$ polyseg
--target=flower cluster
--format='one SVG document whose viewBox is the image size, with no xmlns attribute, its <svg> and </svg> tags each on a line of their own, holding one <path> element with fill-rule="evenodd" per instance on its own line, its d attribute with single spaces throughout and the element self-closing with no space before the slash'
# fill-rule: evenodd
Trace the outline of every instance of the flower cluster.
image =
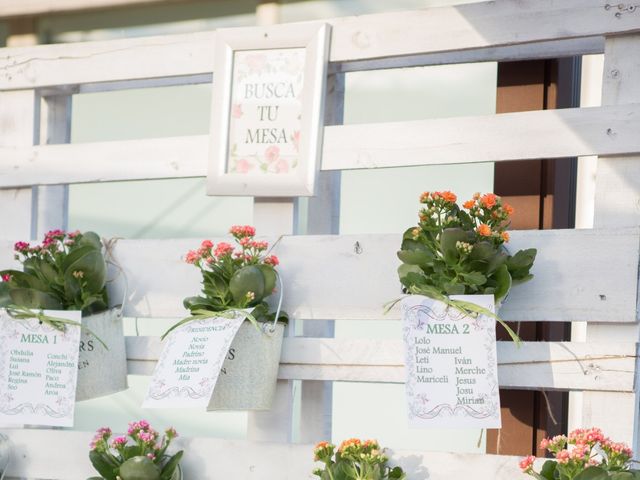
<svg viewBox="0 0 640 480">
<path fill-rule="evenodd" d="M 117 436 L 112 438 L 112 430 L 107 427 L 99 428 L 90 444 L 90 459 L 95 469 L 107 480 L 116 479 L 124 480 L 142 478 L 148 478 L 152 480 L 163 478 L 170 479 L 176 470 L 183 454 L 182 450 L 170 458 L 166 453 L 173 439 L 178 436 L 174 428 L 167 428 L 162 436 L 145 420 L 130 423 L 126 436 Z"/>
<path fill-rule="evenodd" d="M 473 198 L 463 203 L 463 208 L 467 210 L 466 215 L 460 215 L 460 209 L 457 205 L 457 196 L 448 190 L 441 192 L 424 192 L 420 197 L 420 202 L 425 205 L 420 212 L 419 217 L 423 227 L 472 227 L 478 240 L 490 240 L 499 245 L 508 242 L 510 238 L 506 230 L 510 224 L 509 218 L 514 212 L 513 207 L 503 201 L 501 197 L 493 193 L 482 194 L 478 193 L 474 194 Z"/>
<path fill-rule="evenodd" d="M 407 477 L 400 467 L 387 467 L 388 458 L 376 440 L 363 440 L 352 438 L 342 442 L 338 448 L 329 442 L 319 442 L 314 449 L 314 460 L 324 464 L 323 468 L 318 468 L 312 473 L 322 479 L 335 480 L 339 479 L 350 480 L 401 480 Z"/>
<path fill-rule="evenodd" d="M 421 293 L 431 297 L 468 294 L 493 294 L 498 304 L 507 295 L 512 285 L 533 278 L 529 273 L 537 252 L 533 249 L 520 251 L 512 256 L 507 252 L 505 244 L 511 240 L 507 231 L 514 209 L 495 193 L 476 194 L 461 207 L 457 204 L 457 196 L 449 191 L 422 192 L 420 199 L 419 223 L 405 232 L 398 256 L 403 263 L 399 269 L 400 280 L 409 293 Z"/>
<path fill-rule="evenodd" d="M 28 308 L 59 310 L 80 310 L 85 314 L 99 313 L 109 308 L 106 287 L 106 263 L 102 252 L 103 246 L 100 237 L 92 232 L 66 232 L 62 230 L 53 230 L 46 233 L 42 242 L 34 245 L 21 240 L 14 245 L 15 259 L 23 265 L 22 271 L 8 270 L 0 272 L 0 307 L 14 306 Z"/>
<path fill-rule="evenodd" d="M 185 261 L 199 269 L 202 276 L 203 289 L 201 296 L 189 297 L 184 300 L 185 307 L 191 311 L 192 315 L 201 315 L 205 312 L 219 312 L 236 309 L 254 308 L 253 316 L 256 320 L 270 321 L 265 299 L 276 290 L 277 274 L 275 268 L 280 263 L 278 257 L 268 254 L 269 243 L 255 238 L 256 232 L 254 226 L 232 226 L 229 231 L 236 246 L 223 241 L 216 244 L 210 240 L 204 240 L 197 249 L 189 251 L 185 257 Z"/>
<path fill-rule="evenodd" d="M 235 248 L 230 244 L 226 242 L 221 242 L 216 245 L 210 240 L 204 240 L 198 249 L 189 251 L 185 256 L 185 262 L 196 265 L 202 268 L 211 268 L 215 265 L 225 268 L 230 263 L 237 267 L 252 265 L 263 263 L 268 265 L 277 266 L 280 260 L 274 255 L 264 256 L 264 252 L 268 249 L 268 242 L 255 240 L 255 228 L 250 226 L 234 226 L 229 229 L 239 248 Z"/>
<path fill-rule="evenodd" d="M 586 470 L 601 474 L 598 478 L 608 478 L 608 472 L 629 471 L 631 459 L 633 455 L 631 449 L 625 444 L 612 441 L 598 428 L 573 430 L 568 436 L 562 435 L 543 439 L 540 444 L 540 448 L 547 450 L 554 456 L 554 460 L 548 461 L 542 469 L 546 472 L 557 472 L 560 478 L 572 480 Z M 530 456 L 523 459 L 519 465 L 523 472 L 540 479 L 540 474 L 536 473 L 534 469 L 535 457 Z"/>
</svg>

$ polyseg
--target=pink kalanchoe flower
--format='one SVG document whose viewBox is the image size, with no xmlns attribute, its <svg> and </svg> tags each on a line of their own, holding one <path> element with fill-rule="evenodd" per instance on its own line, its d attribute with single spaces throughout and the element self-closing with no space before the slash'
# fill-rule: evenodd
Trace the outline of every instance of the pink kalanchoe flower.
<svg viewBox="0 0 640 480">
<path fill-rule="evenodd" d="M 14 250 L 21 253 L 25 253 L 29 250 L 30 246 L 30 244 L 29 243 L 20 241 L 21 242 L 16 242 L 14 246 Z"/>
<path fill-rule="evenodd" d="M 73 232 L 70 232 L 67 234 L 68 238 L 73 239 L 80 235 L 82 233 L 78 230 L 77 230 Z"/>
<path fill-rule="evenodd" d="M 248 237 L 244 237 L 240 239 L 238 243 L 242 246 L 244 247 L 248 247 L 251 243 L 251 239 Z"/>
<path fill-rule="evenodd" d="M 155 460 L 156 456 L 152 453 L 148 453 L 146 456 L 151 460 Z"/>
<path fill-rule="evenodd" d="M 231 227 L 230 232 L 234 237 L 238 238 L 247 237 L 254 237 L 256 232 L 254 227 L 247 225 L 244 226 L 236 225 Z"/>
<path fill-rule="evenodd" d="M 569 462 L 570 458 L 570 452 L 567 450 L 562 450 L 556 454 L 556 460 L 561 464 L 566 464 Z"/>
<path fill-rule="evenodd" d="M 217 257 L 221 257 L 227 255 L 231 255 L 234 249 L 232 245 L 229 244 L 224 242 L 220 242 L 216 247 L 214 252 L 214 256 Z"/>
<path fill-rule="evenodd" d="M 177 432 L 174 427 L 170 427 L 165 430 L 165 432 L 166 436 L 170 439 L 176 438 L 179 436 Z"/>
<path fill-rule="evenodd" d="M 193 250 L 192 250 L 188 252 L 187 253 L 185 257 L 185 262 L 190 264 L 194 264 L 198 262 L 200 260 L 200 256 L 198 252 Z"/>
<path fill-rule="evenodd" d="M 251 248 L 253 248 L 257 250 L 266 250 L 268 247 L 268 242 L 264 241 L 254 241 L 250 243 Z"/>
<path fill-rule="evenodd" d="M 63 230 L 57 229 L 56 230 L 52 230 L 46 233 L 45 236 L 45 240 L 50 239 L 57 240 L 63 240 L 66 234 Z"/>
<path fill-rule="evenodd" d="M 272 256 L 269 256 L 264 259 L 264 263 L 269 265 L 276 266 L 280 264 L 278 257 L 274 255 L 270 255 Z"/>
<path fill-rule="evenodd" d="M 201 248 L 208 249 L 214 248 L 213 247 L 214 245 L 212 241 L 210 240 L 204 240 L 201 244 Z"/>
<path fill-rule="evenodd" d="M 146 443 L 155 443 L 156 436 L 155 432 L 151 431 L 140 431 L 138 435 L 138 438 L 142 441 Z"/>
<path fill-rule="evenodd" d="M 125 436 L 120 436 L 114 438 L 111 443 L 112 448 L 118 448 L 123 447 L 127 444 L 127 440 Z"/>
<path fill-rule="evenodd" d="M 522 471 L 525 472 L 531 471 L 536 457 L 531 455 L 524 458 L 524 459 L 519 462 L 519 466 Z"/>
</svg>

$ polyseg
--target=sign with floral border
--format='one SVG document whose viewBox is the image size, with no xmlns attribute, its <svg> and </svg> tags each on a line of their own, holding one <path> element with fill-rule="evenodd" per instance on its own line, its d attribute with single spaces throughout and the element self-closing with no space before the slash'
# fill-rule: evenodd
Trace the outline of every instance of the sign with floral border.
<svg viewBox="0 0 640 480">
<path fill-rule="evenodd" d="M 321 150 L 324 93 L 329 40 L 329 26 L 325 24 L 280 25 L 255 29 L 224 29 L 216 32 L 215 66 L 210 161 L 206 193 L 212 195 L 305 196 L 313 195 Z"/>
<path fill-rule="evenodd" d="M 6 425 L 27 424 L 31 425 L 73 427 L 81 330 L 79 326 L 67 325 L 64 331 L 60 331 L 36 319 L 15 320 L 9 316 L 6 310 L 0 310 L 0 424 Z M 81 322 L 81 311 L 45 311 L 45 315 Z"/>
<path fill-rule="evenodd" d="M 501 428 L 499 389 L 496 352 L 495 319 L 483 315 L 473 318 L 441 302 L 419 295 L 410 295 L 402 301 L 403 336 L 405 345 L 406 391 L 410 426 L 420 428 Z M 495 308 L 493 295 L 463 295 L 450 298 L 474 303 L 494 312 Z"/>
<path fill-rule="evenodd" d="M 240 327 L 245 320 L 245 316 L 239 313 L 232 318 L 218 317 L 188 322 L 172 332 L 167 339 L 155 369 L 147 395 L 143 404 L 143 408 L 179 408 L 200 407 L 204 409 L 208 406 L 229 348 Z"/>
</svg>

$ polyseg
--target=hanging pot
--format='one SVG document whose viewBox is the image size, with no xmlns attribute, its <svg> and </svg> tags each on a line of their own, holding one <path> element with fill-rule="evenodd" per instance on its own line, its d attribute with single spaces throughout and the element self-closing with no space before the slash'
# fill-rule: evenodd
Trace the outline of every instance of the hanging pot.
<svg viewBox="0 0 640 480">
<path fill-rule="evenodd" d="M 78 368 L 78 378 L 76 398 L 77 401 L 87 400 L 119 392 L 127 388 L 127 372 L 126 353 L 121 309 L 113 309 L 82 318 L 83 325 L 96 334 L 107 346 L 108 350 L 101 344 L 99 340 L 86 329 L 82 330 Z"/>
<path fill-rule="evenodd" d="M 272 324 L 264 324 L 259 332 L 249 321 L 244 321 L 232 343 L 218 379 L 207 410 L 241 410 L 262 411 L 271 409 L 275 393 L 285 327 L 283 323 L 276 324 L 272 332 Z"/>
</svg>

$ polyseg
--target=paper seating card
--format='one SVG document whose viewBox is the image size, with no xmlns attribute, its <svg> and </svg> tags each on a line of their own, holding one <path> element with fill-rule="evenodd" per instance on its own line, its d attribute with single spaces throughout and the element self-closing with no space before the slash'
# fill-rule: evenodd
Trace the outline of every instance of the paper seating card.
<svg viewBox="0 0 640 480">
<path fill-rule="evenodd" d="M 420 295 L 411 295 L 402 301 L 401 308 L 405 348 L 406 380 L 406 391 L 410 426 L 416 428 L 501 428 L 499 391 L 496 354 L 495 319 L 482 315 L 475 318 L 466 316 L 457 309 L 435 300 Z M 492 295 L 467 295 L 450 297 L 474 303 L 494 312 L 495 308 Z"/>
<path fill-rule="evenodd" d="M 188 322 L 172 332 L 167 339 L 154 372 L 149 390 L 143 404 L 144 408 L 181 408 L 198 407 L 207 408 L 223 364 L 231 344 L 245 318 L 239 313 L 233 318 L 218 317 Z"/>
<path fill-rule="evenodd" d="M 9 316 L 6 310 L 0 310 L 0 425 L 28 424 L 32 425 L 73 427 L 81 328 L 67 325 L 63 332 L 35 319 L 15 320 Z M 81 311 L 45 311 L 45 315 L 81 322 Z"/>
</svg>

